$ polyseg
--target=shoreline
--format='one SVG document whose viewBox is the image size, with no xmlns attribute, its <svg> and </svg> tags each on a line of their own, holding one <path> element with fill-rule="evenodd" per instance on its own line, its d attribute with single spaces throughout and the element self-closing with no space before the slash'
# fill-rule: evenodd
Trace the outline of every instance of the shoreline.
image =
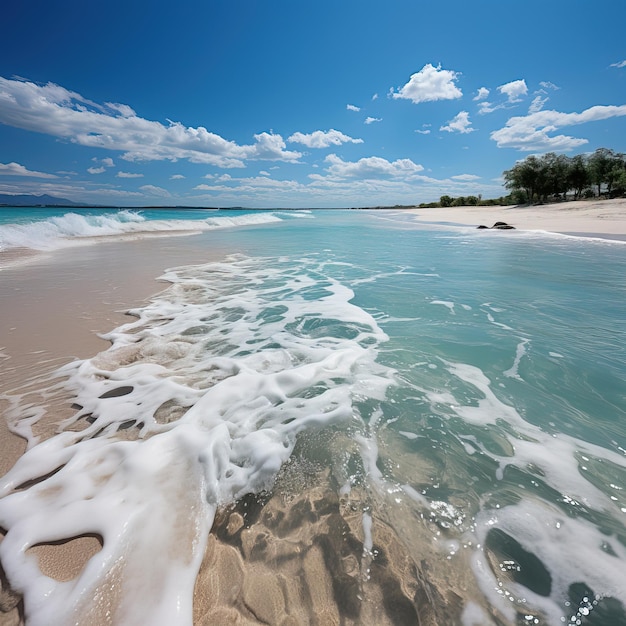
<svg viewBox="0 0 626 626">
<path fill-rule="evenodd" d="M 477 227 L 482 224 L 490 228 L 496 222 L 501 221 L 511 225 L 517 230 L 550 232 L 573 236 L 580 236 L 620 240 L 626 240 L 626 199 L 613 199 L 611 200 L 585 200 L 533 206 L 474 206 L 431 208 L 410 208 L 405 211 L 415 216 L 415 220 L 425 225 Z"/>
<path fill-rule="evenodd" d="M 403 584 L 427 597 L 440 594 L 436 581 L 441 579 L 441 595 L 447 589 L 443 573 L 424 572 L 408 557 L 406 547 L 384 522 L 384 503 L 374 503 L 356 489 L 349 498 L 337 498 L 336 489 L 328 489 L 329 476 L 318 472 L 295 499 L 290 489 L 281 490 L 281 485 L 303 478 L 295 463 L 286 467 L 270 500 L 261 504 L 251 497 L 219 511 L 196 585 L 194 624 L 209 621 L 234 624 L 241 615 L 260 615 L 269 623 L 287 620 L 286 609 L 311 592 L 310 602 L 301 604 L 302 615 L 323 613 L 331 624 L 342 618 L 334 602 L 334 589 L 342 584 L 352 605 L 363 604 L 363 615 L 374 615 L 392 589 L 400 589 Z M 124 311 L 142 305 L 168 285 L 157 280 L 166 268 L 218 260 L 234 250 L 207 247 L 205 237 L 188 238 L 182 247 L 176 238 L 109 241 L 107 246 L 83 246 L 64 249 L 3 271 L 0 289 L 5 304 L 0 325 L 0 393 L 15 391 L 71 359 L 91 357 L 108 346 L 98 333 L 110 331 L 126 321 Z M 626 200 L 567 204 L 536 207 L 458 207 L 439 209 L 406 209 L 423 227 L 454 228 L 505 221 L 523 231 L 541 230 L 573 235 L 626 239 Z M 31 548 L 48 576 L 67 581 L 102 547 L 96 536 L 78 536 L 60 545 L 44 544 Z M 363 557 L 366 540 L 361 511 L 375 505 L 375 536 L 386 538 L 382 546 L 393 557 L 387 570 L 374 561 L 370 596 L 362 600 L 361 576 L 371 564 Z M 0 461 L 1 476 L 23 452 L 24 441 L 8 431 L 1 420 L 0 439 L 3 451 Z M 399 592 L 392 599 L 389 615 L 411 621 L 402 610 L 411 608 Z M 20 623 L 16 608 L 12 613 L 0 614 L 0 623 Z M 53 429 L 57 423 L 48 416 L 37 427 Z M 338 563 L 333 560 L 348 545 L 351 550 Z M 443 624 L 446 602 L 437 604 Z M 471 583 L 460 579 L 456 585 L 461 589 Z M 543 219 L 555 227 L 536 226 Z M 577 220 L 567 218 L 582 208 Z M 607 218 L 605 210 L 614 212 L 615 217 Z M 411 535 L 418 537 L 419 524 Z"/>
</svg>

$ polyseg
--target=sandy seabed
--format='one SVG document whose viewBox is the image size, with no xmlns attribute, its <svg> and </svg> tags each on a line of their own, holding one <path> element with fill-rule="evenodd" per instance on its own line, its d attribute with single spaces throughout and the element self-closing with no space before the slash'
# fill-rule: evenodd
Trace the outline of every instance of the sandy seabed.
<svg viewBox="0 0 626 626">
<path fill-rule="evenodd" d="M 437 572 L 436 556 L 422 551 L 416 561 L 382 516 L 372 515 L 375 559 L 365 556 L 362 517 L 364 507 L 376 508 L 369 495 L 356 490 L 347 498 L 340 498 L 329 470 L 301 464 L 296 454 L 293 463 L 282 471 L 272 495 L 245 498 L 217 515 L 194 591 L 194 624 L 426 624 L 459 623 L 463 601 L 452 589 L 471 595 L 472 580 L 449 580 L 449 573 Z M 144 302 L 161 288 L 154 279 L 167 267 L 222 259 L 221 250 L 208 250 L 188 239 L 183 246 L 173 238 L 108 244 L 70 249 L 29 260 L 28 264 L 0 271 L 0 294 L 3 304 L 0 322 L 0 411 L 5 412 L 8 404 L 1 395 L 25 389 L 32 393 L 51 370 L 73 359 L 90 357 L 107 346 L 97 335 L 125 322 L 123 312 Z M 501 220 L 520 230 L 537 230 L 626 240 L 626 199 L 606 201 L 585 201 L 526 207 L 468 207 L 408 210 L 424 225 L 490 226 Z M 97 537 L 83 537 L 61 544 L 34 547 L 43 572 L 58 580 L 71 580 L 100 547 Z M 11 433 L 4 419 L 0 420 L 0 476 L 8 470 L 25 449 L 25 442 Z M 19 598 L 10 592 L 3 577 L 0 595 L 0 625 L 18 625 L 24 622 Z M 415 546 L 428 544 L 423 525 L 417 522 L 408 534 L 415 537 Z M 51 434 L 53 427 L 39 426 L 42 437 Z"/>
</svg>

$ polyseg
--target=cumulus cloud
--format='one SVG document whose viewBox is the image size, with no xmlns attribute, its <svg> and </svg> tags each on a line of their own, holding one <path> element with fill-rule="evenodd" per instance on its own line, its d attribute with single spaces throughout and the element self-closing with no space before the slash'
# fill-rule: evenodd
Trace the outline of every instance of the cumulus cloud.
<svg viewBox="0 0 626 626">
<path fill-rule="evenodd" d="M 537 95 L 533 100 L 529 108 L 529 113 L 534 113 L 542 110 L 544 106 L 548 99 L 547 97 L 542 97 L 541 95 Z"/>
<path fill-rule="evenodd" d="M 55 175 L 36 171 L 29 170 L 24 166 L 15 162 L 10 162 L 12 163 L 4 164 L 0 163 L 0 175 L 4 175 L 50 179 L 59 178 Z"/>
<path fill-rule="evenodd" d="M 380 157 L 370 157 L 362 158 L 355 162 L 347 162 L 343 160 L 335 154 L 327 155 L 325 160 L 329 165 L 327 171 L 333 176 L 339 178 L 353 178 L 368 179 L 391 178 L 409 178 L 420 172 L 424 169 L 422 165 L 414 163 L 411 159 L 400 159 L 392 162 Z"/>
<path fill-rule="evenodd" d="M 116 177 L 130 179 L 143 177 L 144 175 L 140 173 L 132 173 L 121 171 L 119 171 L 116 175 Z"/>
<path fill-rule="evenodd" d="M 185 179 L 185 176 L 181 174 L 175 174 L 170 177 L 170 180 L 174 180 Z"/>
<path fill-rule="evenodd" d="M 489 95 L 490 94 L 490 90 L 484 87 L 482 87 L 478 89 L 477 94 L 473 99 L 474 101 L 478 101 L 486 99 Z"/>
<path fill-rule="evenodd" d="M 78 94 L 51 83 L 44 86 L 21 80 L 11 80 L 0 77 L 0 122 L 10 126 L 63 138 L 80 145 L 123 152 L 122 158 L 132 161 L 167 160 L 187 159 L 191 162 L 209 164 L 220 167 L 244 167 L 246 160 L 269 160 L 297 162 L 302 153 L 287 150 L 281 135 L 263 132 L 254 136 L 255 142 L 249 145 L 239 145 L 201 127 L 187 127 L 179 122 L 170 122 L 166 125 L 139 117 L 126 105 L 108 103 L 101 105 L 89 101 Z"/>
<path fill-rule="evenodd" d="M 499 92 L 507 96 L 508 102 L 513 103 L 521 101 L 522 97 L 526 95 L 528 91 L 525 80 L 516 80 L 502 85 L 497 88 Z"/>
<path fill-rule="evenodd" d="M 453 179 L 459 181 L 473 181 L 478 180 L 482 177 L 476 175 L 468 174 L 463 174 L 459 175 L 455 175 L 450 177 Z"/>
<path fill-rule="evenodd" d="M 351 104 L 347 104 L 347 110 L 358 112 L 361 110 L 360 107 Z"/>
<path fill-rule="evenodd" d="M 396 92 L 392 90 L 391 94 L 394 99 L 408 99 L 417 104 L 423 102 L 456 99 L 462 97 L 462 93 L 455 83 L 459 75 L 458 73 L 450 70 L 441 69 L 440 65 L 435 67 L 431 64 L 427 64 L 418 72 L 413 74 L 405 85 Z"/>
<path fill-rule="evenodd" d="M 471 122 L 469 119 L 469 113 L 466 111 L 460 111 L 453 119 L 449 121 L 447 125 L 440 127 L 440 130 L 450 132 L 457 132 L 463 134 L 467 134 L 477 130 L 471 127 Z"/>
<path fill-rule="evenodd" d="M 382 120 L 382 118 L 377 118 L 368 116 L 365 120 L 364 123 L 368 125 L 377 122 L 381 122 Z"/>
<path fill-rule="evenodd" d="M 564 113 L 552 110 L 542 110 L 523 116 L 510 118 L 504 127 L 491 133 L 490 137 L 500 148 L 516 148 L 522 151 L 567 151 L 588 143 L 587 139 L 563 135 L 551 135 L 561 128 L 615 117 L 626 116 L 626 105 L 614 106 L 597 105 L 578 113 Z"/>
<path fill-rule="evenodd" d="M 91 167 L 87 170 L 89 174 L 95 175 L 104 173 L 107 169 L 103 166 L 99 166 L 101 167 Z"/>
<path fill-rule="evenodd" d="M 561 89 L 558 86 L 553 83 L 549 81 L 542 81 L 541 80 L 540 85 L 543 89 L 550 90 L 557 90 Z"/>
<path fill-rule="evenodd" d="M 427 135 L 431 133 L 430 129 L 417 129 L 419 130 L 415 130 L 415 132 L 420 134 Z"/>
<path fill-rule="evenodd" d="M 500 104 L 501 105 L 495 105 L 488 101 L 484 101 L 479 103 L 478 113 L 482 115 L 491 113 L 496 110 L 503 108 L 504 105 Z"/>
<path fill-rule="evenodd" d="M 256 176 L 258 177 L 236 178 L 229 178 L 225 180 L 217 181 L 213 184 L 201 184 L 194 187 L 193 189 L 198 191 L 216 193 L 223 192 L 236 192 L 240 198 L 242 194 L 252 194 L 253 198 L 255 194 L 267 192 L 283 192 L 304 191 L 306 186 L 294 180 L 278 180 L 270 178 L 266 176 Z"/>
<path fill-rule="evenodd" d="M 300 132 L 296 132 L 288 138 L 288 142 L 300 143 L 310 148 L 326 148 L 332 145 L 340 145 L 344 143 L 363 143 L 363 139 L 353 138 L 341 132 L 334 129 L 326 131 L 319 130 L 309 134 L 304 134 Z"/>
<path fill-rule="evenodd" d="M 157 186 L 151 185 L 144 185 L 139 188 L 144 194 L 149 196 L 170 197 L 171 195 L 169 191 L 163 188 Z"/>
<path fill-rule="evenodd" d="M 626 60 L 622 60 L 624 61 L 617 62 L 610 65 L 610 67 L 621 68 L 622 68 L 626 67 Z"/>
</svg>

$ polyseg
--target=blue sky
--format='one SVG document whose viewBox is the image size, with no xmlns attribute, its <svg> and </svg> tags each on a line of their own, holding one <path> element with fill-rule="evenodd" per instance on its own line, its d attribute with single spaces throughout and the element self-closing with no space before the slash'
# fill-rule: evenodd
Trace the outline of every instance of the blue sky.
<svg viewBox="0 0 626 626">
<path fill-rule="evenodd" d="M 438 199 L 442 194 L 496 197 L 503 193 L 501 174 L 521 158 L 550 151 L 578 154 L 604 147 L 626 152 L 626 46 L 623 34 L 626 4 L 614 0 L 438 1 L 297 0 L 164 2 L 153 1 L 15 0 L 0 8 L 4 32 L 0 42 L 0 193 L 48 193 L 80 202 L 132 206 L 159 204 L 266 207 L 343 207 L 412 204 Z"/>
</svg>

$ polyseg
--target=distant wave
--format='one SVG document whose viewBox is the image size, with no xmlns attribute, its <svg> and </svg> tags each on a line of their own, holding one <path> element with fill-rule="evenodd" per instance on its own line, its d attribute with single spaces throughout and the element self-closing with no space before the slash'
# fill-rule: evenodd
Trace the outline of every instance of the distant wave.
<svg viewBox="0 0 626 626">
<path fill-rule="evenodd" d="M 183 219 L 155 220 L 146 219 L 140 212 L 129 210 L 122 210 L 116 213 L 88 214 L 81 214 L 70 212 L 63 215 L 26 223 L 0 225 L 0 252 L 18 248 L 26 248 L 39 251 L 48 251 L 58 249 L 79 243 L 86 243 L 85 239 L 99 237 L 117 237 L 129 235 L 180 233 L 190 234 L 211 230 L 269 223 L 282 221 L 280 217 L 272 213 L 250 213 L 233 216 L 218 216 L 200 220 Z"/>
</svg>

